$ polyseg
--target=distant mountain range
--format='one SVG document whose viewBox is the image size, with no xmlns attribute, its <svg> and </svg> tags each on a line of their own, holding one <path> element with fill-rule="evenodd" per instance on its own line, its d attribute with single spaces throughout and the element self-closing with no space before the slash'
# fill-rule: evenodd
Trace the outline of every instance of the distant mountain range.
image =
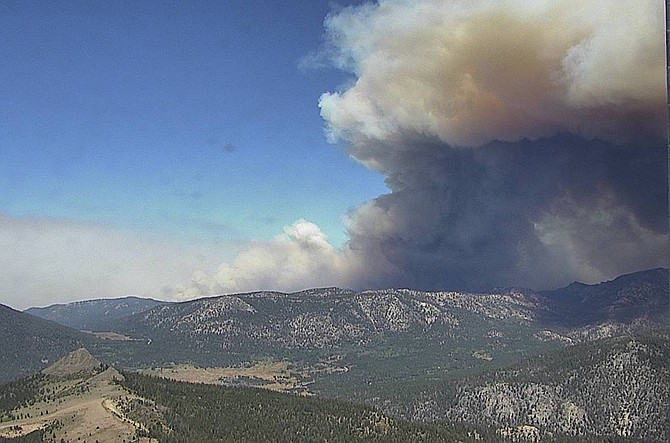
<svg viewBox="0 0 670 443">
<path fill-rule="evenodd" d="M 66 304 L 57 304 L 46 307 L 33 307 L 23 311 L 31 315 L 56 322 L 75 329 L 93 331 L 107 331 L 113 328 L 116 321 L 125 317 L 165 304 L 166 302 L 132 296 L 128 297 L 80 301 Z"/>
<path fill-rule="evenodd" d="M 606 322 L 620 322 L 629 323 L 642 319 L 665 323 L 669 320 L 668 269 L 659 268 L 646 271 L 623 275 L 611 281 L 594 285 L 589 285 L 577 282 L 557 290 L 539 292 L 549 300 L 549 306 L 559 314 L 556 323 L 568 327 L 577 327 Z"/>
<path fill-rule="evenodd" d="M 304 303 L 308 306 L 304 312 L 328 312 L 327 318 L 351 325 L 359 332 L 406 329 L 417 322 L 432 325 L 442 307 L 457 309 L 465 307 L 469 298 L 472 310 L 493 312 L 504 305 L 511 310 L 507 315 L 530 316 L 539 323 L 571 328 L 591 325 L 604 322 L 630 322 L 643 319 L 659 322 L 665 321 L 669 307 L 668 286 L 668 270 L 659 268 L 623 275 L 611 281 L 593 285 L 575 282 L 563 288 L 549 291 L 535 291 L 523 289 L 510 289 L 481 294 L 454 292 L 423 292 L 407 290 L 389 290 L 357 292 L 336 288 L 315 289 L 289 294 L 274 292 L 262 292 L 208 297 L 180 303 L 173 303 L 131 296 L 122 298 L 89 300 L 27 309 L 25 313 L 80 330 L 95 331 L 108 331 L 122 327 L 140 330 L 157 326 L 162 329 L 184 330 L 196 320 L 203 323 L 193 327 L 200 334 L 206 334 L 206 324 L 216 324 L 220 320 L 247 315 L 266 318 L 270 322 L 285 319 L 304 309 L 297 307 Z M 388 308 L 390 314 L 379 316 L 380 308 Z M 342 317 L 336 318 L 332 314 L 337 307 Z M 339 340 L 344 335 L 357 333 L 351 330 L 340 334 Z M 171 321 L 179 323 L 179 328 L 170 326 Z M 304 342 L 305 347 L 319 344 Z M 439 323 L 450 322 L 441 317 Z M 353 318 L 345 313 L 348 307 Z M 503 308 L 498 316 L 506 315 Z"/>
<path fill-rule="evenodd" d="M 0 314 L 11 320 L 0 322 L 0 332 L 12 351 L 0 363 L 6 381 L 53 360 L 51 348 L 68 351 L 84 345 L 100 360 L 120 368 L 163 367 L 178 363 L 212 366 L 248 365 L 260 361 L 287 361 L 311 393 L 371 404 L 387 412 L 414 420 L 443 421 L 490 427 L 513 439 L 524 433 L 539 436 L 576 434 L 643 438 L 650 441 L 663 441 L 668 435 L 668 366 L 668 272 L 665 268 L 633 273 L 596 285 L 577 283 L 552 291 L 509 289 L 488 293 L 430 292 L 396 289 L 357 292 L 336 288 L 314 289 L 295 293 L 263 292 L 217 296 L 176 303 L 134 298 L 87 301 L 28 310 L 32 314 L 59 321 L 61 325 L 4 307 Z M 86 334 L 63 325 L 98 333 Z"/>
</svg>

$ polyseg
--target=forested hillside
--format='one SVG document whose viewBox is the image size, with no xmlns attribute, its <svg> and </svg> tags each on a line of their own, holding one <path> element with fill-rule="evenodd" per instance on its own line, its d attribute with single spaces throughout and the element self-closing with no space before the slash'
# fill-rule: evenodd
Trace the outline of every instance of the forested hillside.
<svg viewBox="0 0 670 443">
<path fill-rule="evenodd" d="M 554 434 L 569 436 L 621 437 L 650 442 L 664 442 L 668 440 L 670 423 L 668 419 L 670 413 L 669 396 L 670 347 L 666 336 L 615 337 L 571 347 L 546 355 L 535 357 L 520 365 L 466 377 L 449 384 L 447 389 L 434 385 L 424 388 L 422 394 L 405 403 L 397 402 L 389 408 L 406 417 L 419 420 L 456 422 L 491 426 L 511 435 L 524 434 L 532 440 Z"/>
<path fill-rule="evenodd" d="M 472 442 L 476 440 L 458 433 L 446 426 L 412 423 L 396 419 L 367 407 L 359 406 L 341 401 L 303 397 L 251 388 L 235 388 L 178 382 L 131 373 L 125 373 L 124 387 L 147 400 L 134 400 L 121 405 L 128 417 L 147 424 L 148 435 L 159 439 L 162 443 L 185 442 L 211 443 L 224 441 L 283 442 L 314 442 L 318 441 L 339 442 L 374 441 L 387 442 Z"/>
</svg>

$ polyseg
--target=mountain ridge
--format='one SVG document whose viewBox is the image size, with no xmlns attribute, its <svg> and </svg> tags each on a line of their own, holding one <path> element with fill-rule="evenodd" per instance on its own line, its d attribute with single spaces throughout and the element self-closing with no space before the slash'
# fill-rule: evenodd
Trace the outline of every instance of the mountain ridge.
<svg viewBox="0 0 670 443">
<path fill-rule="evenodd" d="M 56 322 L 75 329 L 97 331 L 108 329 L 119 319 L 148 309 L 168 303 L 168 302 L 137 296 L 127 296 L 115 298 L 102 298 L 55 304 L 44 307 L 31 307 L 22 312 Z"/>
<path fill-rule="evenodd" d="M 667 321 L 670 304 L 670 298 L 668 294 L 668 269 L 662 268 L 656 268 L 648 270 L 625 274 L 611 280 L 592 285 L 574 282 L 567 286 L 551 291 L 538 292 L 549 299 L 551 307 L 563 317 L 559 320 L 568 327 L 580 327 L 600 321 L 632 322 L 637 318 L 647 316 L 659 322 Z"/>
<path fill-rule="evenodd" d="M 226 364 L 242 359 L 247 355 L 278 355 L 284 352 L 321 354 L 363 347 L 392 346 L 413 337 L 428 348 L 434 349 L 437 343 L 450 343 L 465 352 L 459 342 L 480 347 L 471 351 L 495 360 L 513 358 L 513 349 L 532 354 L 546 348 L 553 348 L 642 329 L 663 327 L 668 310 L 668 270 L 657 268 L 629 274 L 595 285 L 574 284 L 552 291 L 508 289 L 493 293 L 473 293 L 452 291 L 430 292 L 405 289 L 372 290 L 359 292 L 334 287 L 310 289 L 296 292 L 261 291 L 211 296 L 180 302 L 161 303 L 148 309 L 126 310 L 127 315 L 116 317 L 112 323 L 99 323 L 95 329 L 113 331 L 119 338 L 131 341 L 116 346 L 107 342 L 101 349 L 116 365 L 153 364 L 169 361 L 214 365 Z M 109 302 L 102 300 L 88 303 L 78 302 L 74 308 Z M 86 324 L 96 319 L 82 314 L 76 317 Z M 123 300 L 111 299 L 116 305 Z"/>
<path fill-rule="evenodd" d="M 617 284 L 639 280 L 641 276 L 648 281 L 652 280 L 662 287 L 668 279 L 668 268 L 654 268 L 620 275 L 610 280 L 592 284 L 575 281 L 557 289 L 547 290 L 535 290 L 531 288 L 519 288 L 515 287 L 497 288 L 487 291 L 466 291 L 448 290 L 422 291 L 405 288 L 372 289 L 360 291 L 332 286 L 328 287 L 311 288 L 292 292 L 270 291 L 261 290 L 257 291 L 215 294 L 182 301 L 171 301 L 159 300 L 147 297 L 127 296 L 115 298 L 99 298 L 66 303 L 59 303 L 41 307 L 30 307 L 23 312 L 76 328 L 75 320 L 68 318 L 60 321 L 56 319 L 58 311 L 71 310 L 79 316 L 85 316 L 86 312 L 78 312 L 90 306 L 101 305 L 107 308 L 111 307 L 119 309 L 123 303 L 131 301 L 139 305 L 120 310 L 121 315 L 117 317 L 134 315 L 164 305 L 182 305 L 229 297 L 262 298 L 283 298 L 299 296 L 312 296 L 327 297 L 333 295 L 347 295 L 381 293 L 392 291 L 404 292 L 409 291 L 417 293 L 456 293 L 478 295 L 511 293 L 542 296 L 558 301 L 573 301 L 569 296 L 576 290 L 607 288 Z M 84 319 L 86 325 L 90 324 L 92 319 Z"/>
</svg>

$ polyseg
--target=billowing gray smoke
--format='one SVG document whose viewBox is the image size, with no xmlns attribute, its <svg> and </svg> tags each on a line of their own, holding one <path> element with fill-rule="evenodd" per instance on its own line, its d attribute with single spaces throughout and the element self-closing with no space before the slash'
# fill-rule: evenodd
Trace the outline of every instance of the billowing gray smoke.
<svg viewBox="0 0 670 443">
<path fill-rule="evenodd" d="M 365 282 L 365 286 L 408 286 L 420 288 L 485 287 L 495 284 L 550 286 L 575 278 L 597 280 L 631 270 L 667 264 L 667 181 L 665 141 L 663 2 L 641 1 L 634 6 L 614 0 L 564 1 L 487 1 L 431 0 L 412 2 L 383 0 L 378 3 L 347 9 L 327 19 L 330 54 L 340 67 L 352 72 L 357 80 L 344 92 L 323 94 L 320 105 L 332 138 L 345 140 L 353 157 L 386 175 L 390 191 L 351 214 L 349 247 L 368 262 L 388 264 Z"/>
<path fill-rule="evenodd" d="M 476 149 L 452 148 L 442 143 L 423 140 L 419 137 L 405 142 L 410 146 L 420 149 L 399 160 L 405 167 L 388 175 L 387 181 L 393 192 L 377 198 L 352 214 L 350 247 L 373 262 L 383 260 L 393 265 L 370 277 L 365 286 L 406 286 L 425 289 L 448 288 L 482 289 L 495 285 L 555 286 L 574 279 L 597 281 L 621 273 L 665 264 L 667 252 L 665 191 L 666 175 L 665 151 L 662 147 L 619 146 L 568 135 L 559 135 L 541 140 L 512 143 L 495 142 Z"/>
<path fill-rule="evenodd" d="M 343 91 L 323 94 L 319 103 L 331 140 L 343 142 L 354 159 L 386 176 L 390 191 L 348 214 L 349 243 L 340 251 L 332 247 L 316 225 L 301 220 L 270 242 L 254 244 L 211 277 L 199 273 L 180 293 L 185 298 L 207 293 L 267 288 L 289 290 L 328 284 L 361 288 L 399 286 L 426 289 L 453 288 L 483 289 L 493 285 L 556 286 L 576 279 L 593 282 L 638 269 L 668 265 L 666 127 L 663 1 L 636 0 L 634 5 L 618 0 L 383 0 L 340 10 L 326 19 L 326 44 L 321 55 L 355 78 Z"/>
</svg>

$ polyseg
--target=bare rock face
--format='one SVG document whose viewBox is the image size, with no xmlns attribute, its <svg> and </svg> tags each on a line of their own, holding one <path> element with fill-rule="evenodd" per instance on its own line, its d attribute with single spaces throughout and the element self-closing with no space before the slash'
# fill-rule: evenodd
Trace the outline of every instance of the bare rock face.
<svg viewBox="0 0 670 443">
<path fill-rule="evenodd" d="M 76 375 L 92 374 L 101 368 L 101 362 L 94 357 L 84 348 L 80 348 L 70 353 L 42 371 L 43 374 L 58 377 Z"/>
</svg>

